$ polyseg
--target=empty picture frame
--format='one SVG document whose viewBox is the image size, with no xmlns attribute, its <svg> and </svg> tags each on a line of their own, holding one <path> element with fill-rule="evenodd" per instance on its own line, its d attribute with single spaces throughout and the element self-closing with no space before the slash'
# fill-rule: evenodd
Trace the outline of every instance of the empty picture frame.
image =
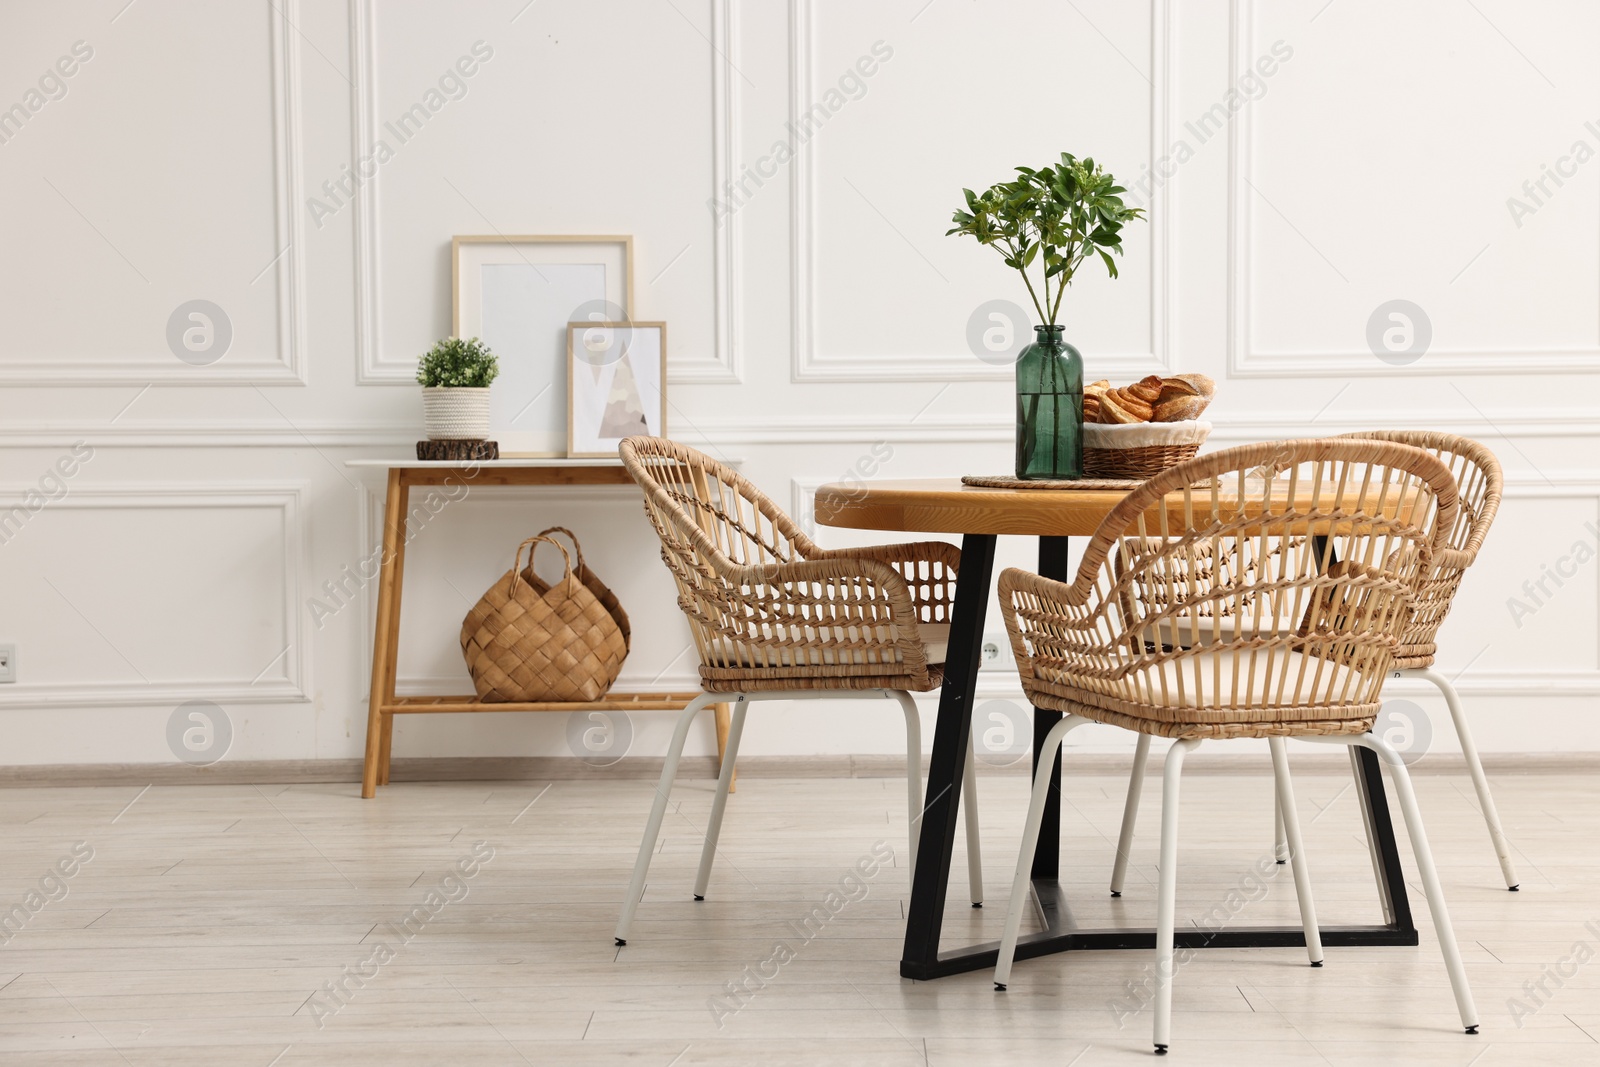
<svg viewBox="0 0 1600 1067">
<path fill-rule="evenodd" d="M 452 238 L 452 335 L 481 338 L 499 357 L 500 374 L 491 389 L 490 437 L 499 443 L 502 456 L 561 456 L 569 438 L 563 399 L 568 392 L 566 330 L 568 322 L 616 322 L 632 318 L 632 236 L 543 236 L 463 235 Z"/>
<path fill-rule="evenodd" d="M 662 322 L 614 322 L 571 322 L 567 328 L 568 435 L 567 454 L 572 457 L 614 457 L 623 438 L 635 435 L 665 436 L 666 323 Z"/>
</svg>

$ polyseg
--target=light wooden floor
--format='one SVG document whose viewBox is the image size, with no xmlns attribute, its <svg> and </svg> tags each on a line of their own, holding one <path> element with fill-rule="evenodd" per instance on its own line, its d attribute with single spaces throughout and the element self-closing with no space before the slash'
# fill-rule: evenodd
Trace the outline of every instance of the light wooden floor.
<svg viewBox="0 0 1600 1067">
<path fill-rule="evenodd" d="M 636 781 L 398 784 L 365 802 L 351 785 L 0 789 L 0 911 L 19 902 L 79 840 L 93 848 L 91 859 L 0 950 L 0 1063 L 36 1065 L 249 1065 L 788 1064 L 1106 1064 L 1150 1056 L 1149 1011 L 1121 1020 L 1111 1003 L 1150 972 L 1148 952 L 1083 953 L 1018 964 L 1009 993 L 993 993 L 988 971 L 919 984 L 897 978 L 905 895 L 903 783 L 893 779 L 747 780 L 733 799 L 710 901 L 690 901 L 693 868 L 712 783 L 681 783 L 632 944 L 618 950 L 610 935 L 652 787 Z M 1485 1025 L 1481 1037 L 1463 1036 L 1414 877 L 1423 944 L 1415 949 L 1330 949 L 1325 969 L 1307 968 L 1302 950 L 1205 950 L 1178 974 L 1173 1063 L 1600 1064 L 1600 961 L 1588 961 L 1534 1004 L 1524 991 L 1586 943 L 1585 958 L 1600 948 L 1600 783 L 1583 776 L 1501 776 L 1496 792 L 1522 873 L 1522 893 L 1504 891 L 1465 781 L 1423 776 L 1417 783 Z M 1266 777 L 1192 777 L 1186 781 L 1179 923 L 1225 903 L 1270 849 L 1270 792 Z M 1128 893 L 1112 902 L 1105 889 L 1123 782 L 1068 776 L 1067 854 L 1082 921 L 1151 924 L 1158 787 L 1149 790 Z M 1377 906 L 1348 778 L 1305 775 L 1297 783 L 1324 923 L 1374 921 Z M 983 911 L 964 906 L 962 878 L 954 877 L 946 943 L 998 935 L 1025 801 L 1023 777 L 984 776 L 981 789 L 990 891 Z M 800 923 L 881 840 L 897 859 L 809 938 Z M 480 840 L 495 851 L 406 944 L 391 931 Z M 1291 878 L 1281 873 L 1228 924 L 1295 922 Z M 716 1015 L 713 1000 L 751 968 L 774 976 L 738 1010 Z M 321 987 L 349 969 L 377 970 L 337 1012 Z M 1537 1010 L 1513 1023 L 1508 997 Z M 794 951 L 780 966 L 772 958 L 778 940 Z M 382 942 L 394 958 L 369 967 Z"/>
</svg>

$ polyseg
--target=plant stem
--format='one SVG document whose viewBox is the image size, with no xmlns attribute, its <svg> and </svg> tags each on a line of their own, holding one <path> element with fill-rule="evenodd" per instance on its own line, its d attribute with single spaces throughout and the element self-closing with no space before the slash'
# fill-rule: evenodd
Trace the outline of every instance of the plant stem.
<svg viewBox="0 0 1600 1067">
<path fill-rule="evenodd" d="M 1065 257 L 1066 268 L 1058 276 L 1058 291 L 1055 305 L 1051 308 L 1051 320 L 1053 323 L 1059 311 L 1059 306 L 1065 290 L 1076 270 L 1077 265 L 1073 261 L 1073 254 L 1082 245 L 1076 241 L 1068 245 L 1068 251 Z M 1079 260 L 1081 264 L 1081 255 Z"/>
<path fill-rule="evenodd" d="M 1024 267 L 1018 271 L 1026 286 L 1037 313 L 1038 313 L 1042 322 L 1045 318 L 1045 314 Z M 1020 262 L 1020 255 L 1016 250 L 1015 244 L 1012 244 L 1009 249 L 1012 257 Z"/>
</svg>

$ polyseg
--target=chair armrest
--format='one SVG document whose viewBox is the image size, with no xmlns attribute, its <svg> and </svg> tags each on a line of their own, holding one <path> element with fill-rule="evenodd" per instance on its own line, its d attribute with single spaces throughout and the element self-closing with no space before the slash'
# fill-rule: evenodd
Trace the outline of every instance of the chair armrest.
<svg viewBox="0 0 1600 1067">
<path fill-rule="evenodd" d="M 1130 662 L 1129 651 L 1106 642 L 1105 590 L 1092 587 L 1085 593 L 1072 585 L 1017 568 L 1007 568 L 999 578 L 999 598 L 1004 621 L 1021 677 L 1028 679 L 1034 677 L 1035 660 L 1042 659 L 1099 672 L 1113 672 Z"/>
<path fill-rule="evenodd" d="M 808 560 L 836 560 L 849 559 L 878 562 L 890 566 L 905 582 L 919 622 L 950 622 L 961 556 L 960 547 L 943 541 L 918 542 L 812 552 Z"/>
<path fill-rule="evenodd" d="M 721 634 L 741 644 L 778 649 L 814 648 L 843 655 L 853 650 L 868 653 L 869 662 L 899 661 L 915 672 L 928 668 L 927 653 L 917 628 L 919 613 L 904 577 L 890 564 L 849 554 L 836 558 L 811 559 L 786 563 L 714 568 L 723 589 L 723 619 L 706 619 Z"/>
</svg>

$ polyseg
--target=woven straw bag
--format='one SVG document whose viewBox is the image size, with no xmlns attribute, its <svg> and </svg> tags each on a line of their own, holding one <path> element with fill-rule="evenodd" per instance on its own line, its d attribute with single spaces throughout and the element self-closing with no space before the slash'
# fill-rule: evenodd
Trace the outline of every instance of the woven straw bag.
<svg viewBox="0 0 1600 1067">
<path fill-rule="evenodd" d="M 624 655 L 631 649 L 631 627 L 629 618 L 613 591 L 587 566 L 580 544 L 575 534 L 565 527 L 554 526 L 541 531 L 535 536 L 545 538 L 557 533 L 563 534 L 570 540 L 576 561 L 575 572 L 579 580 L 595 597 L 615 621 L 623 639 Z M 522 573 L 522 577 L 542 593 L 549 588 L 533 571 L 531 564 Z"/>
<path fill-rule="evenodd" d="M 541 534 L 519 544 L 512 567 L 483 596 L 462 622 L 461 645 L 477 694 L 485 702 L 586 702 L 601 699 L 614 683 L 628 650 L 628 639 L 618 621 L 573 568 L 568 550 L 553 538 Z M 553 544 L 562 554 L 566 569 L 561 580 L 549 585 L 532 574 L 532 555 L 540 543 Z M 528 564 L 522 562 L 523 549 L 528 549 Z"/>
</svg>

